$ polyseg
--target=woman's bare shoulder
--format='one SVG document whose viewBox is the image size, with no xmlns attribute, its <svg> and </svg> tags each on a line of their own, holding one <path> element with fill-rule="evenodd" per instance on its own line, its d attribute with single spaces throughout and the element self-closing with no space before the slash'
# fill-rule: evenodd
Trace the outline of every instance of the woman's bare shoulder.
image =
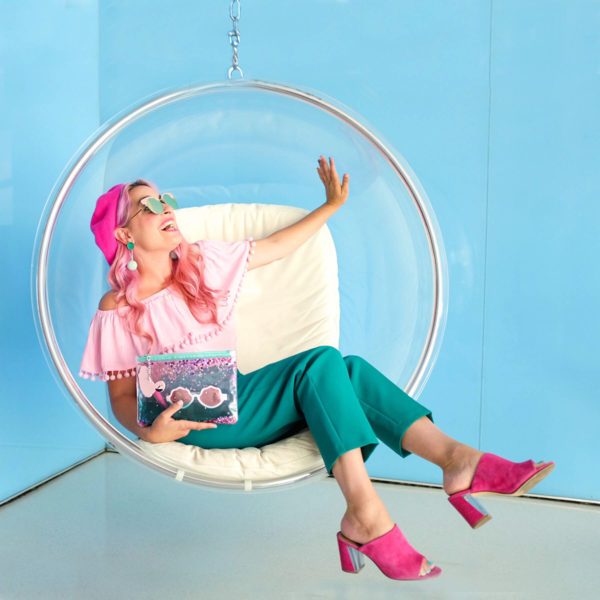
<svg viewBox="0 0 600 600">
<path fill-rule="evenodd" d="M 102 297 L 100 301 L 98 306 L 99 310 L 106 311 L 116 309 L 118 305 L 116 299 L 116 290 L 110 290 Z M 121 306 L 123 303 L 121 301 Z"/>
</svg>

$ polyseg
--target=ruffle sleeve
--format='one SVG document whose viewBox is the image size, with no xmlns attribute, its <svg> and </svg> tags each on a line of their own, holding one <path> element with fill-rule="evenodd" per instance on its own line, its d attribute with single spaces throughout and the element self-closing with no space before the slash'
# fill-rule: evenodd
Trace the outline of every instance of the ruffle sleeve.
<svg viewBox="0 0 600 600">
<path fill-rule="evenodd" d="M 101 380 L 118 379 L 135 375 L 137 356 L 143 354 L 131 333 L 127 330 L 122 312 L 115 310 L 104 311 L 97 310 L 91 323 L 79 373 L 81 377 Z"/>
<path fill-rule="evenodd" d="M 216 290 L 227 290 L 228 296 L 224 303 L 218 310 L 220 324 L 225 325 L 231 316 L 240 293 L 245 276 L 254 251 L 255 241 L 251 238 L 242 241 L 230 242 L 218 240 L 201 240 L 195 243 L 199 246 L 204 262 L 204 275 L 206 285 Z"/>
<path fill-rule="evenodd" d="M 137 357 L 147 354 L 160 354 L 191 351 L 224 350 L 234 350 L 236 345 L 235 325 L 233 315 L 252 253 L 255 242 L 250 238 L 239 242 L 225 242 L 217 240 L 202 240 L 197 242 L 203 259 L 205 284 L 212 288 L 226 292 L 226 298 L 218 306 L 217 313 L 218 323 L 201 323 L 196 320 L 182 297 L 170 287 L 165 289 L 142 301 L 147 306 L 142 321 L 142 328 L 154 337 L 155 343 L 149 352 L 147 339 L 132 333 L 129 329 L 126 316 L 129 309 L 97 310 L 92 320 L 79 372 L 79 376 L 104 381 L 136 375 Z"/>
</svg>

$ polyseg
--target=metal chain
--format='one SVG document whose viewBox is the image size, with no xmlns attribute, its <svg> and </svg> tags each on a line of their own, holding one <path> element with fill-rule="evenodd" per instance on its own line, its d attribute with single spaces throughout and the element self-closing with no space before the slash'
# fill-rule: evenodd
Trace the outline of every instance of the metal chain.
<svg viewBox="0 0 600 600">
<path fill-rule="evenodd" d="M 232 80 L 232 76 L 235 71 L 239 72 L 241 78 L 243 78 L 243 72 L 238 63 L 238 48 L 240 41 L 240 35 L 238 27 L 238 22 L 241 15 L 241 9 L 240 0 L 231 0 L 230 9 L 230 16 L 233 23 L 233 30 L 229 31 L 229 41 L 232 47 L 233 51 L 232 65 L 228 72 L 228 78 Z"/>
</svg>

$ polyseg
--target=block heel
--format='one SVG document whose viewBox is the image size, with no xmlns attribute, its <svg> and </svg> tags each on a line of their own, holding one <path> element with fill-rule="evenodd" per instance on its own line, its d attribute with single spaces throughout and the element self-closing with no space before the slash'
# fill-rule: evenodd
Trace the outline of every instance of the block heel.
<svg viewBox="0 0 600 600">
<path fill-rule="evenodd" d="M 450 496 L 448 499 L 452 505 L 463 517 L 473 529 L 480 527 L 492 518 L 485 508 L 469 493 L 460 493 Z"/>
<path fill-rule="evenodd" d="M 340 538 L 341 534 L 339 532 L 337 537 L 341 563 L 341 567 L 344 572 L 353 573 L 358 573 L 363 568 L 365 563 L 363 555 L 355 548 Z"/>
</svg>

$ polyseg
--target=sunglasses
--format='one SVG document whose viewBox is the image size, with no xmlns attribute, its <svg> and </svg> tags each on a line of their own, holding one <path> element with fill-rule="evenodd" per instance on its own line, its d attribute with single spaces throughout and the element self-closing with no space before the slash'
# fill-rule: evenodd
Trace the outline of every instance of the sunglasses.
<svg viewBox="0 0 600 600">
<path fill-rule="evenodd" d="M 178 204 L 174 196 L 168 192 L 159 196 L 159 198 L 151 197 L 143 198 L 139 203 L 143 205 L 135 214 L 131 216 L 123 226 L 124 228 L 130 223 L 133 218 L 143 211 L 147 214 L 162 214 L 164 211 L 164 206 L 165 204 L 174 209 L 178 209 Z"/>
<path fill-rule="evenodd" d="M 171 391 L 167 397 L 167 401 L 172 404 L 182 400 L 182 408 L 187 408 L 195 399 L 206 408 L 215 408 L 227 400 L 227 395 L 222 393 L 220 389 L 214 386 L 206 386 L 198 393 L 190 390 L 184 387 L 178 387 Z"/>
</svg>

